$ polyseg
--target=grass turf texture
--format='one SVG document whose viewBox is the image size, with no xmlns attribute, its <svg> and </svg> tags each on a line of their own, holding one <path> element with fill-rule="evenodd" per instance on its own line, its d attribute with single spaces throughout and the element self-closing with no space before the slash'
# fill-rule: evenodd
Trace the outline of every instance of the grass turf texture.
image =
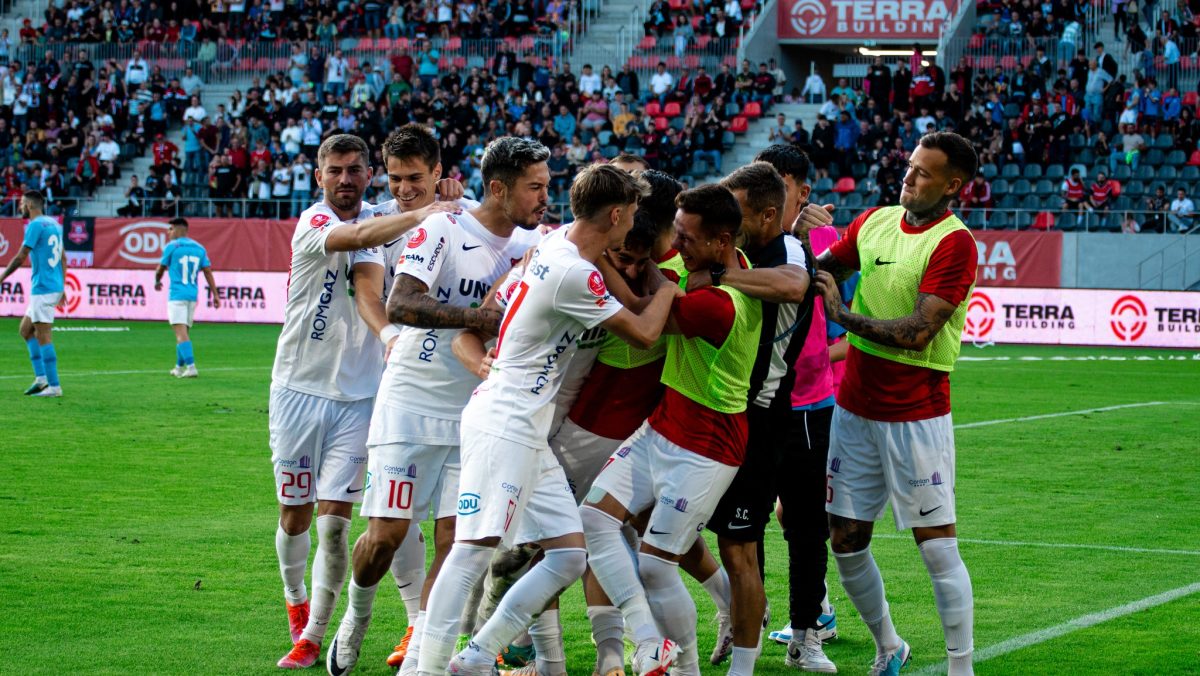
<svg viewBox="0 0 1200 676">
<path fill-rule="evenodd" d="M 278 326 L 199 325 L 193 330 L 200 378 L 181 381 L 168 376 L 175 354 L 168 325 L 65 320 L 58 326 L 129 326 L 129 332 L 60 332 L 55 335 L 65 396 L 53 401 L 20 396 L 31 374 L 15 320 L 0 320 L 0 392 L 6 441 L 0 480 L 0 635 L 5 645 L 5 670 L 24 673 L 277 673 L 274 663 L 289 647 L 273 541 L 276 513 L 266 434 L 269 373 Z M 1187 402 L 958 430 L 958 512 L 963 555 L 975 584 L 977 649 L 1200 581 L 1200 546 L 1195 519 L 1200 497 L 1200 361 L 1021 361 L 1019 357 L 1063 355 L 1166 356 L 1180 352 L 1026 347 L 964 348 L 964 356 L 1013 356 L 1011 361 L 963 361 L 953 377 L 956 424 L 1150 401 Z M 979 674 L 1200 674 L 1200 594 L 1195 594 L 977 664 Z M 914 648 L 913 672 L 944 661 L 943 641 L 926 572 L 908 534 L 895 532 L 889 518 L 878 525 L 873 550 L 883 572 L 896 626 Z M 826 647 L 842 673 L 865 673 L 874 652 L 869 634 L 840 587 L 831 561 L 829 583 L 841 637 Z M 390 673 L 382 662 L 405 628 L 404 611 L 385 577 L 357 673 Z M 589 674 L 594 654 L 578 585 L 563 597 L 569 674 Z M 776 628 L 786 622 L 786 548 L 774 523 L 767 544 L 768 591 Z M 727 667 L 706 666 L 715 630 L 708 596 L 689 580 L 700 611 L 700 646 L 706 674 L 724 674 Z M 1172 554 L 976 543 L 969 540 L 1063 543 L 1191 551 Z M 785 674 L 783 647 L 768 642 L 755 673 Z M 352 538 L 365 527 L 356 516 Z"/>
</svg>

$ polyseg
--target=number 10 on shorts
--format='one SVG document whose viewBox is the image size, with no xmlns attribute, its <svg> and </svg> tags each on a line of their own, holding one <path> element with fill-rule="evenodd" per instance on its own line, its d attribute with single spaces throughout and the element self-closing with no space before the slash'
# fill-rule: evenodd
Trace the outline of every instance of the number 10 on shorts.
<svg viewBox="0 0 1200 676">
<path fill-rule="evenodd" d="M 405 510 L 410 509 L 411 505 L 413 490 L 413 482 L 389 480 L 389 487 L 388 508 Z"/>
</svg>

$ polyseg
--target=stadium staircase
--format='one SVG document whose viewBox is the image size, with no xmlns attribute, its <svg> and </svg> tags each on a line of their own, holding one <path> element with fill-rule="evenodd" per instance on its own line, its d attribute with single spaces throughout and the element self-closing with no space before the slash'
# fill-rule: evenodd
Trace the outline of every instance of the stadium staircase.
<svg viewBox="0 0 1200 676">
<path fill-rule="evenodd" d="M 766 114 L 749 122 L 746 132 L 737 135 L 733 147 L 725 152 L 722 157 L 722 166 L 729 171 L 752 162 L 757 153 L 772 144 L 769 138 L 770 131 L 775 124 L 777 115 L 781 113 L 785 115 L 790 130 L 797 119 L 804 123 L 804 129 L 810 133 L 815 128 L 818 112 L 821 106 L 817 104 L 795 104 L 775 103 Z"/>
<path fill-rule="evenodd" d="M 642 36 L 642 25 L 651 0 L 604 0 L 597 14 L 586 25 L 586 35 L 575 39 L 570 57 L 573 72 L 578 75 L 584 64 L 592 64 L 597 72 L 606 64 L 615 72 L 619 71 L 624 63 L 629 59 Z M 648 80 L 642 86 L 648 86 Z"/>
</svg>

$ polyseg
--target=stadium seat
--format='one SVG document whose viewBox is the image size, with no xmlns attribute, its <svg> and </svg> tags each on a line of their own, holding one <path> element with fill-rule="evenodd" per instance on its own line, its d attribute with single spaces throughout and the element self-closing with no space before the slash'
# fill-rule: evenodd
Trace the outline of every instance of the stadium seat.
<svg viewBox="0 0 1200 676">
<path fill-rule="evenodd" d="M 876 180 L 868 177 L 869 178 L 864 178 L 857 183 L 856 190 L 859 194 L 866 195 L 870 194 L 877 186 Z"/>
<path fill-rule="evenodd" d="M 1009 227 L 1011 221 L 1009 213 L 997 211 L 993 213 L 989 219 L 988 224 L 989 229 L 1005 229 Z"/>
<path fill-rule="evenodd" d="M 1122 195 L 1113 202 L 1113 209 L 1116 211 L 1126 211 L 1132 209 L 1134 205 L 1130 197 Z"/>
<path fill-rule="evenodd" d="M 862 194 L 855 192 L 844 194 L 841 201 L 844 206 L 855 208 L 861 208 L 863 205 L 864 199 Z"/>
<path fill-rule="evenodd" d="M 1143 182 L 1138 180 L 1128 182 L 1124 187 L 1122 193 L 1135 200 L 1145 194 L 1145 186 Z"/>
<path fill-rule="evenodd" d="M 663 115 L 662 108 L 660 104 L 656 101 L 649 101 L 645 107 L 645 114 L 651 117 L 659 117 Z"/>
<path fill-rule="evenodd" d="M 611 160 L 617 157 L 620 153 L 620 149 L 614 145 L 604 145 L 601 149 L 602 155 L 607 159 Z"/>
<path fill-rule="evenodd" d="M 705 160 L 697 158 L 692 163 L 689 173 L 693 178 L 700 179 L 707 177 L 709 170 L 708 164 Z"/>
<path fill-rule="evenodd" d="M 643 145 L 641 139 L 636 135 L 631 135 L 626 139 L 624 148 L 626 152 L 641 155 L 643 150 Z"/>
<path fill-rule="evenodd" d="M 1158 166 L 1163 164 L 1165 160 L 1165 155 L 1161 149 L 1153 148 L 1148 150 L 1143 161 L 1147 165 L 1154 166 Z"/>
<path fill-rule="evenodd" d="M 699 35 L 696 39 L 695 48 L 700 51 L 704 51 L 707 50 L 712 39 L 711 35 L 706 33 Z"/>
<path fill-rule="evenodd" d="M 1173 166 L 1168 165 L 1158 168 L 1156 173 L 1159 179 L 1166 181 L 1175 181 L 1178 177 L 1178 170 Z"/>
<path fill-rule="evenodd" d="M 740 6 L 744 13 L 748 13 L 756 6 L 757 0 L 741 0 Z"/>
<path fill-rule="evenodd" d="M 1003 70 L 1007 72 L 1010 72 L 1015 70 L 1017 63 L 1016 57 L 1012 55 L 1006 55 L 1001 57 L 1000 64 Z"/>
<path fill-rule="evenodd" d="M 853 210 L 844 208 L 835 210 L 834 219 L 834 225 L 840 227 L 848 226 L 853 219 L 855 215 Z"/>
<path fill-rule="evenodd" d="M 995 164 L 989 163 L 981 166 L 981 171 L 985 178 L 989 181 L 993 180 L 998 174 L 998 169 Z"/>
<path fill-rule="evenodd" d="M 700 65 L 700 56 L 695 54 L 688 54 L 683 57 L 683 65 L 690 70 L 695 71 Z"/>
<path fill-rule="evenodd" d="M 1016 118 L 1020 116 L 1021 110 L 1019 106 L 1015 103 L 1007 103 L 1004 108 L 1004 115 L 1006 119 Z"/>
<path fill-rule="evenodd" d="M 1033 192 L 1032 183 L 1027 179 L 1020 178 L 1012 182 L 1012 192 L 1018 196 L 1023 197 Z"/>
<path fill-rule="evenodd" d="M 737 133 L 745 133 L 748 129 L 748 121 L 746 117 L 740 115 L 733 118 L 730 125 L 730 131 Z"/>
<path fill-rule="evenodd" d="M 597 133 L 597 140 L 600 145 L 603 146 L 611 145 L 612 143 L 613 132 L 609 130 L 602 130 Z"/>
<path fill-rule="evenodd" d="M 994 197 L 1001 195 L 1006 194 L 1010 191 L 1010 186 L 1008 181 L 1004 179 L 997 179 L 992 182 L 992 193 Z"/>
<path fill-rule="evenodd" d="M 1095 155 L 1093 150 L 1089 148 L 1086 148 L 1075 154 L 1075 162 L 1086 165 L 1094 163 L 1095 159 Z"/>
<path fill-rule="evenodd" d="M 669 127 L 669 122 L 668 118 L 662 117 L 655 117 L 657 118 L 652 118 L 655 129 L 660 132 L 665 132 Z"/>
<path fill-rule="evenodd" d="M 1036 211 L 1042 208 L 1041 198 L 1037 195 L 1029 194 L 1021 199 L 1021 208 L 1027 210 Z"/>
<path fill-rule="evenodd" d="M 742 111 L 742 114 L 751 119 L 756 119 L 762 116 L 762 108 L 760 103 L 756 101 L 751 101 L 746 103 Z"/>
<path fill-rule="evenodd" d="M 1043 167 L 1039 164 L 1027 164 L 1022 174 L 1025 179 L 1035 180 L 1040 178 L 1043 174 Z"/>
<path fill-rule="evenodd" d="M 723 132 L 722 143 L 724 150 L 729 151 L 736 143 L 736 136 L 730 131 L 727 130 Z"/>
<path fill-rule="evenodd" d="M 1045 178 L 1054 181 L 1060 181 L 1064 178 L 1065 174 L 1063 166 L 1059 164 L 1052 164 L 1047 167 L 1045 174 Z"/>
<path fill-rule="evenodd" d="M 1018 196 L 1011 194 L 1006 194 L 998 201 L 997 206 L 1000 208 L 1009 210 L 1019 208 L 1020 204 L 1020 199 Z"/>
<path fill-rule="evenodd" d="M 1109 232 L 1121 232 L 1121 215 L 1116 213 L 1107 213 L 1104 217 L 1100 224 L 1100 229 Z"/>
<path fill-rule="evenodd" d="M 1112 174 L 1114 178 L 1120 181 L 1129 181 L 1132 177 L 1132 169 L 1127 165 L 1121 164 L 1116 167 L 1116 171 Z"/>
<path fill-rule="evenodd" d="M 1187 158 L 1182 150 L 1172 150 L 1167 155 L 1165 160 L 1166 164 L 1175 167 L 1179 167 L 1185 164 L 1187 160 Z"/>
<path fill-rule="evenodd" d="M 1200 180 L 1200 167 L 1192 165 L 1186 165 L 1180 169 L 1180 174 L 1179 178 L 1184 181 L 1193 182 Z"/>
<path fill-rule="evenodd" d="M 1069 141 L 1071 150 L 1079 150 L 1087 147 L 1087 138 L 1082 134 L 1078 133 L 1070 134 Z"/>
<path fill-rule="evenodd" d="M 1061 195 L 1053 194 L 1051 195 L 1042 195 L 1040 201 L 1040 208 L 1044 210 L 1057 210 L 1061 208 L 1063 200 Z"/>
<path fill-rule="evenodd" d="M 1164 132 L 1159 134 L 1153 141 L 1152 147 L 1165 151 L 1168 151 L 1174 148 L 1175 143 L 1172 134 Z"/>
<path fill-rule="evenodd" d="M 827 177 L 824 177 L 817 180 L 814 185 L 813 190 L 818 193 L 825 193 L 832 192 L 834 184 L 831 179 Z"/>
<path fill-rule="evenodd" d="M 1028 211 L 1022 211 L 1015 214 L 1010 226 L 1012 229 L 1021 230 L 1027 230 L 1033 225 L 1033 216 Z"/>
<path fill-rule="evenodd" d="M 1001 172 L 1001 176 L 1006 179 L 1015 179 L 1020 177 L 1021 171 L 1020 166 L 1016 164 L 1006 164 Z"/>
<path fill-rule="evenodd" d="M 639 43 L 637 49 L 645 51 L 653 50 L 656 45 L 656 38 L 652 35 L 644 36 Z"/>
<path fill-rule="evenodd" d="M 966 225 L 972 229 L 981 229 L 987 227 L 986 212 L 982 209 L 974 209 L 969 213 Z"/>
<path fill-rule="evenodd" d="M 662 110 L 663 115 L 669 118 L 679 117 L 682 113 L 681 105 L 676 101 L 672 101 L 666 103 Z"/>
<path fill-rule="evenodd" d="M 856 183 L 853 177 L 849 176 L 845 176 L 838 179 L 833 188 L 833 191 L 837 193 L 846 193 L 854 191 Z"/>
<path fill-rule="evenodd" d="M 1039 212 L 1030 227 L 1035 230 L 1046 231 L 1054 229 L 1055 223 L 1055 218 L 1053 213 L 1048 211 Z"/>
<path fill-rule="evenodd" d="M 733 102 L 725 103 L 725 115 L 728 117 L 735 117 L 741 114 L 741 110 L 738 104 Z"/>
<path fill-rule="evenodd" d="M 1053 181 L 1046 179 L 1039 179 L 1035 185 L 1034 190 L 1039 196 L 1043 196 L 1057 193 L 1057 189 Z"/>
<path fill-rule="evenodd" d="M 1195 108 L 1200 100 L 1200 95 L 1195 91 L 1188 91 L 1183 95 L 1182 104 L 1189 107 Z"/>
<path fill-rule="evenodd" d="M 686 120 L 681 116 L 677 117 L 666 118 L 669 120 L 669 126 L 673 129 L 681 132 L 686 129 Z"/>
<path fill-rule="evenodd" d="M 979 71 L 984 72 L 989 72 L 993 70 L 995 66 L 995 57 L 991 55 L 977 57 L 976 65 Z"/>
<path fill-rule="evenodd" d="M 1140 180 L 1147 181 L 1151 181 L 1155 179 L 1155 169 L 1142 162 L 1134 173 L 1134 177 Z"/>
</svg>

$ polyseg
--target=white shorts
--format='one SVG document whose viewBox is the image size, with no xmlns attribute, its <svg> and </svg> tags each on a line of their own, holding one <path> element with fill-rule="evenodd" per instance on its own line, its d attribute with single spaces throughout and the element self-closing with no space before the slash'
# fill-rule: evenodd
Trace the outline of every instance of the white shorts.
<svg viewBox="0 0 1200 676">
<path fill-rule="evenodd" d="M 30 318 L 33 323 L 38 323 L 53 324 L 55 318 L 56 306 L 58 301 L 62 295 L 61 293 L 53 293 L 49 294 L 32 294 L 25 315 Z"/>
<path fill-rule="evenodd" d="M 831 424 L 827 472 L 827 512 L 851 519 L 874 522 L 881 518 L 890 498 L 897 530 L 955 524 L 955 451 L 951 415 L 911 422 L 882 422 L 862 418 L 836 405 Z"/>
<path fill-rule="evenodd" d="M 583 500 L 594 481 L 604 467 L 608 458 L 621 446 L 622 440 L 597 435 L 584 429 L 569 419 L 565 419 L 556 434 L 549 441 L 550 448 L 556 457 L 564 472 L 577 504 L 582 504 Z"/>
<path fill-rule="evenodd" d="M 633 514 L 640 514 L 648 508 L 653 508 L 643 540 L 652 546 L 677 555 L 686 553 L 703 529 L 739 468 L 715 461 L 676 445 L 651 428 L 647 421 L 612 455 L 595 481 L 587 497 L 589 502 L 597 502 L 607 493 Z"/>
<path fill-rule="evenodd" d="M 192 326 L 196 305 L 196 301 L 179 301 L 173 300 L 167 302 L 167 313 L 169 325 L 182 325 Z"/>
<path fill-rule="evenodd" d="M 360 514 L 366 517 L 377 517 L 423 521 L 433 505 L 435 519 L 453 517 L 457 511 L 458 486 L 460 475 L 459 446 L 407 443 L 393 443 L 368 447 L 367 477 Z"/>
<path fill-rule="evenodd" d="M 269 428 L 277 498 L 282 505 L 301 505 L 323 500 L 361 503 L 363 495 L 363 482 L 367 461 L 366 439 L 372 407 L 372 399 L 347 402 L 320 397 L 273 385 L 270 391 Z"/>
<path fill-rule="evenodd" d="M 531 543 L 583 531 L 580 515 L 561 467 L 548 447 L 534 448 L 495 436 L 464 424 L 462 428 L 462 468 L 457 508 L 456 541 L 471 541 L 500 536 L 504 545 Z"/>
</svg>

